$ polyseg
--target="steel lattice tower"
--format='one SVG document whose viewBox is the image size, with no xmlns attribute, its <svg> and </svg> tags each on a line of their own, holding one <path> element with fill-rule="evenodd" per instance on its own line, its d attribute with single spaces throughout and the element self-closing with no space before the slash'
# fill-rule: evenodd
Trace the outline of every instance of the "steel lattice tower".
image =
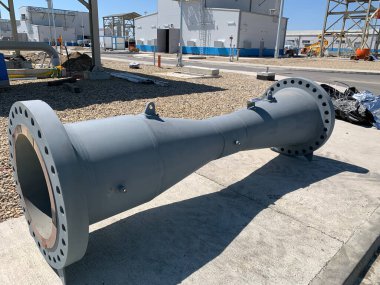
<svg viewBox="0 0 380 285">
<path fill-rule="evenodd" d="M 380 6 L 380 0 L 327 0 L 327 9 L 324 21 L 324 25 L 321 35 L 321 44 L 320 55 L 323 56 L 325 49 L 330 48 L 334 46 L 338 46 L 338 56 L 342 55 L 343 51 L 350 53 L 354 53 L 357 48 L 368 48 L 373 49 L 377 54 L 378 52 L 380 40 L 380 22 L 379 18 L 380 14 L 378 9 Z M 327 48 L 322 46 L 326 36 L 332 37 L 332 41 L 329 43 Z"/>
</svg>

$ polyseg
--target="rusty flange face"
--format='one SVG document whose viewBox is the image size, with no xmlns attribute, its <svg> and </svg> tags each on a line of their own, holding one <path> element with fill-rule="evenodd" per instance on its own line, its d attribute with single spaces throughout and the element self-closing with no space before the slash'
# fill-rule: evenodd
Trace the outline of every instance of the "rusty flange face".
<svg viewBox="0 0 380 285">
<path fill-rule="evenodd" d="M 10 148 L 10 161 L 16 186 L 20 199 L 20 203 L 29 227 L 29 231 L 40 251 L 50 266 L 56 269 L 60 269 L 80 259 L 84 254 L 87 246 L 88 236 L 88 222 L 86 200 L 81 193 L 82 179 L 79 174 L 80 164 L 64 127 L 52 109 L 45 103 L 41 101 L 28 101 L 26 102 L 16 102 L 10 109 L 8 135 Z"/>
</svg>

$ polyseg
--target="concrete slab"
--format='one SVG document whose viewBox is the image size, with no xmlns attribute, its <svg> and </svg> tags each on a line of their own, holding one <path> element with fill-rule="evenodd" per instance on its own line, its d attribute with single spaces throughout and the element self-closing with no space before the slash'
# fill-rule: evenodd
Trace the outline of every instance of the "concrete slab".
<svg viewBox="0 0 380 285">
<path fill-rule="evenodd" d="M 305 160 L 279 156 L 268 150 L 262 150 L 268 154 L 259 156 L 253 152 L 238 153 L 233 161 L 228 158 L 213 162 L 198 171 L 198 173 L 220 184 L 227 186 L 243 179 L 247 181 L 234 188 L 236 192 L 263 205 L 274 209 L 301 221 L 306 225 L 317 229 L 342 242 L 346 242 L 356 228 L 369 218 L 374 211 L 380 204 L 380 176 L 378 168 L 378 161 L 370 158 L 375 157 L 380 158 L 380 149 L 376 146 L 380 139 L 380 132 L 374 129 L 369 129 L 352 125 L 341 121 L 337 121 L 337 126 L 330 140 L 316 154 L 313 163 L 309 163 Z M 265 157 L 272 157 L 270 161 L 266 163 Z M 365 140 L 365 147 L 361 147 L 364 143 L 363 138 L 370 138 Z"/>
<path fill-rule="evenodd" d="M 196 74 L 212 76 L 218 76 L 219 74 L 219 69 L 203 67 L 195 66 L 185 66 L 181 69 L 183 73 Z"/>
<path fill-rule="evenodd" d="M 221 76 L 206 75 L 196 74 L 191 74 L 176 72 L 167 72 L 165 73 L 154 73 L 153 75 L 163 76 L 167 77 L 171 77 L 185 79 L 191 79 L 208 78 L 217 78 Z"/>
<path fill-rule="evenodd" d="M 182 282 L 186 284 L 220 284 L 228 280 L 229 283 L 247 283 L 263 284 L 269 280 L 282 284 L 307 283 L 334 254 L 340 247 L 341 243 L 290 218 L 258 204 L 235 193 L 229 188 L 225 188 L 195 173 L 147 205 L 143 205 L 93 226 L 87 253 L 84 259 L 67 269 L 68 284 L 123 284 L 128 281 L 128 284 L 177 284 Z M 22 284 L 53 284 L 60 281 L 42 260 L 32 240 L 25 231 L 13 236 L 11 228 L 16 226 L 21 229 L 27 229 L 22 218 L 0 224 L 0 230 L 10 234 L 1 241 L 12 242 L 11 248 L 5 246 L 0 249 L 1 254 L 9 257 L 7 261 L 8 284 L 19 284 L 17 274 L 21 267 L 27 278 Z M 47 276 L 46 281 L 39 278 L 37 283 L 33 281 L 42 274 Z M 304 265 L 306 259 L 310 265 L 305 270 Z M 25 252 L 30 252 L 30 257 L 26 257 Z M 38 267 L 44 267 L 43 273 Z M 36 266 L 30 264 L 31 259 Z"/>
<path fill-rule="evenodd" d="M 380 223 L 380 208 L 377 208 L 368 221 L 358 227 L 353 234 L 337 253 L 312 281 L 309 285 L 322 285 L 326 284 L 326 280 L 329 280 L 333 284 L 358 284 L 358 280 L 362 273 L 366 271 L 368 265 L 373 257 L 373 253 L 377 252 L 380 247 L 379 225 Z M 372 283 L 376 285 L 380 283 Z"/>
<path fill-rule="evenodd" d="M 342 255 L 349 241 L 359 240 L 355 233 L 370 229 L 375 237 L 378 226 L 373 224 L 373 216 L 380 205 L 380 177 L 376 157 L 380 157 L 378 148 L 370 149 L 380 140 L 380 132 L 351 125 L 338 121 L 336 130 L 328 144 L 318 152 L 313 162 L 281 156 L 269 150 L 250 151 L 228 157 L 211 163 L 173 187 L 152 201 L 92 226 L 87 254 L 82 260 L 67 269 L 68 284 L 266 284 L 308 284 L 314 280 L 322 280 L 322 284 L 335 284 L 322 279 L 329 275 L 329 268 L 347 274 L 344 268 L 331 266 L 336 256 Z M 0 223 L 0 284 L 59 284 L 59 279 L 43 260 L 29 235 L 23 217 Z M 349 256 L 359 255 L 367 250 L 365 242 L 354 248 L 359 251 Z M 357 138 L 365 141 L 366 149 L 362 148 Z"/>
</svg>

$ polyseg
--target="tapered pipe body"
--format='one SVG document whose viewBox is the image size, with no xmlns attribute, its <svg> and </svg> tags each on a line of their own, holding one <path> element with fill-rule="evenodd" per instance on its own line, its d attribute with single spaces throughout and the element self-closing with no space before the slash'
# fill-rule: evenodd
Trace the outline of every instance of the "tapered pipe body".
<svg viewBox="0 0 380 285">
<path fill-rule="evenodd" d="M 308 141 L 318 133 L 323 133 L 323 125 L 316 101 L 296 89 L 290 94 L 277 94 L 275 102 L 263 101 L 257 103 L 255 108 L 237 111 L 231 114 L 200 121 L 181 119 L 168 119 L 143 115 L 133 116 L 123 116 L 64 125 L 74 149 L 79 153 L 79 161 L 87 178 L 88 184 L 83 190 L 87 199 L 90 223 L 96 222 L 148 201 L 210 161 L 244 150 L 266 148 L 274 146 L 293 145 Z"/>
<path fill-rule="evenodd" d="M 9 118 L 9 138 L 11 162 L 20 199 L 31 234 L 48 264 L 57 269 L 61 269 L 81 259 L 86 252 L 89 225 L 149 201 L 210 161 L 242 151 L 269 147 L 282 154 L 309 157 L 329 139 L 334 126 L 334 108 L 328 95 L 319 85 L 305 79 L 294 79 L 281 80 L 272 86 L 261 100 L 250 101 L 247 108 L 227 115 L 200 120 L 162 118 L 156 114 L 154 103 L 149 103 L 143 113 L 136 116 L 122 116 L 62 125 L 54 112 L 46 103 L 39 101 L 16 102 L 12 107 Z"/>
</svg>

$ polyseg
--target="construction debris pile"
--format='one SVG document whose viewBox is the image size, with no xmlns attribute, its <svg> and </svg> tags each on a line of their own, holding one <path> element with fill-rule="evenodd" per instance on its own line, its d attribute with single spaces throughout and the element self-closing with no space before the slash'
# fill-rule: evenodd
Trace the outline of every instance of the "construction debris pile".
<svg viewBox="0 0 380 285">
<path fill-rule="evenodd" d="M 64 57 L 62 60 L 62 64 L 60 64 L 70 72 L 79 72 L 86 71 L 90 70 L 92 66 L 92 62 L 91 57 L 86 54 L 78 52 L 72 52 L 68 57 Z"/>
<path fill-rule="evenodd" d="M 341 92 L 331 86 L 326 84 L 320 85 L 329 93 L 332 99 L 334 106 L 336 118 L 355 124 L 366 126 L 368 127 L 373 126 L 380 130 L 380 96 L 376 96 L 368 91 L 360 92 L 354 87 L 347 88 L 344 93 Z"/>
</svg>

